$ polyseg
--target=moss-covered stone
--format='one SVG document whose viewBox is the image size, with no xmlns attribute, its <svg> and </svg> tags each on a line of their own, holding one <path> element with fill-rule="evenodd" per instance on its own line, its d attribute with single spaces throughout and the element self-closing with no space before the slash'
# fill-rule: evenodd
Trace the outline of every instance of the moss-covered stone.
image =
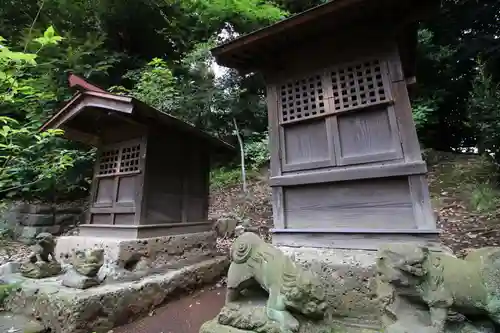
<svg viewBox="0 0 500 333">
<path fill-rule="evenodd" d="M 405 244 L 394 244 L 380 249 L 377 262 L 378 284 L 378 296 L 384 311 L 383 324 L 387 332 L 393 333 L 420 332 L 491 332 L 494 323 L 500 326 L 500 248 L 485 248 L 473 251 L 463 260 L 442 252 L 433 252 L 426 248 Z M 485 326 L 484 319 L 491 324 Z"/>
<path fill-rule="evenodd" d="M 227 302 L 232 302 L 240 299 L 240 292 L 246 288 L 251 283 L 256 281 L 269 295 L 266 306 L 266 318 L 259 322 L 259 326 L 267 326 L 270 321 L 277 323 L 280 333 L 297 332 L 299 328 L 299 321 L 289 312 L 291 310 L 311 318 L 323 318 L 326 309 L 325 294 L 323 287 L 314 274 L 309 271 L 304 270 L 277 248 L 265 242 L 254 233 L 247 232 L 237 238 L 231 248 L 231 263 L 228 274 L 227 283 Z M 237 323 L 244 322 L 254 322 L 256 314 L 252 314 L 254 320 L 246 320 L 243 312 L 239 318 L 237 311 L 233 311 L 226 325 L 241 328 Z M 265 332 L 276 333 L 269 328 Z M 256 329 L 252 326 L 251 330 Z"/>
<path fill-rule="evenodd" d="M 60 278 L 55 277 L 40 280 L 24 279 L 19 276 L 11 276 L 11 280 L 18 279 L 24 282 L 7 297 L 5 304 L 6 309 L 14 313 L 41 318 L 44 325 L 51 328 L 51 332 L 58 333 L 105 333 L 117 326 L 122 325 L 146 315 L 154 308 L 165 302 L 168 296 L 177 291 L 190 289 L 198 285 L 214 282 L 226 271 L 228 262 L 226 257 L 217 257 L 161 274 L 145 277 L 139 281 L 123 283 L 107 284 L 84 290 L 73 289 L 61 286 Z"/>
</svg>

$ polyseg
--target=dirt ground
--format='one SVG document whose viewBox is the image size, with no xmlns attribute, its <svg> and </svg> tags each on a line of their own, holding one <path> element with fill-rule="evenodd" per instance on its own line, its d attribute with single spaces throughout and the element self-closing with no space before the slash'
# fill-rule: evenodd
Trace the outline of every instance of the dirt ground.
<svg viewBox="0 0 500 333">
<path fill-rule="evenodd" d="M 203 323 L 216 317 L 220 310 L 224 306 L 225 292 L 225 288 L 221 287 L 208 287 L 188 295 L 183 296 L 151 312 L 149 316 L 127 325 L 114 329 L 112 333 L 198 333 L 200 328 Z"/>
</svg>

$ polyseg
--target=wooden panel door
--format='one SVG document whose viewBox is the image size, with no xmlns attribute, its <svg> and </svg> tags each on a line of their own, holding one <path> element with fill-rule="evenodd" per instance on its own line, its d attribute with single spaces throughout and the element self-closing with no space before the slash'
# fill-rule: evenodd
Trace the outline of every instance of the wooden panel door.
<svg viewBox="0 0 500 333">
<path fill-rule="evenodd" d="M 136 224 L 136 207 L 140 205 L 141 191 L 141 187 L 143 175 L 144 146 L 141 140 L 133 140 L 103 147 L 100 152 L 96 165 L 92 193 L 92 205 L 90 211 L 90 224 L 104 224 L 127 225 Z"/>
<path fill-rule="evenodd" d="M 281 167 L 283 173 L 311 169 L 340 167 L 402 159 L 403 155 L 394 106 L 386 61 L 375 58 L 334 66 L 306 76 L 289 80 L 277 86 L 279 133 Z"/>
</svg>

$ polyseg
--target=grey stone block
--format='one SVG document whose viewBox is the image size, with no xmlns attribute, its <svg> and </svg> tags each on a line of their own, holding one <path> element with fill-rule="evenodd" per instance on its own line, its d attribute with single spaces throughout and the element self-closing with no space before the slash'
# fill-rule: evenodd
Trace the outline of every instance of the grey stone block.
<svg viewBox="0 0 500 333">
<path fill-rule="evenodd" d="M 30 214 L 52 214 L 53 210 L 53 209 L 52 205 L 48 204 L 37 204 L 25 203 L 22 202 L 18 203 L 14 203 L 11 209 L 11 210 L 15 211 L 19 213 Z"/>
<path fill-rule="evenodd" d="M 0 276 L 2 276 L 10 274 L 18 273 L 20 269 L 21 263 L 17 262 L 9 262 L 0 266 Z"/>
<path fill-rule="evenodd" d="M 20 234 L 19 239 L 21 242 L 29 244 L 32 243 L 32 242 L 36 235 L 42 232 L 47 232 L 55 235 L 59 234 L 61 230 L 61 226 L 57 225 L 52 225 L 54 226 L 24 226 Z"/>
<path fill-rule="evenodd" d="M 0 332 L 17 332 L 22 333 L 26 332 L 33 333 L 40 333 L 48 331 L 41 323 L 30 318 L 22 315 L 18 315 L 6 312 L 2 312 L 0 315 Z"/>
<path fill-rule="evenodd" d="M 20 222 L 21 225 L 26 226 L 50 226 L 55 224 L 54 222 L 54 218 L 52 215 L 42 214 L 20 214 L 19 218 Z"/>
</svg>

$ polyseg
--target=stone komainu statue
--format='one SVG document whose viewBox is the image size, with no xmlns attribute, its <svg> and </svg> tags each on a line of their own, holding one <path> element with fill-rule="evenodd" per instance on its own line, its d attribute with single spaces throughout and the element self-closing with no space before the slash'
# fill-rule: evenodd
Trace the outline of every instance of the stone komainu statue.
<svg viewBox="0 0 500 333">
<path fill-rule="evenodd" d="M 56 244 L 53 234 L 47 233 L 40 233 L 35 238 L 35 244 L 31 247 L 32 251 L 27 261 L 22 264 L 20 270 L 22 275 L 29 278 L 33 278 L 37 279 L 49 277 L 57 275 L 61 272 L 61 265 L 56 261 L 54 252 Z"/>
<path fill-rule="evenodd" d="M 266 311 L 268 318 L 279 323 L 282 332 L 297 332 L 300 323 L 286 309 L 291 309 L 311 318 L 323 318 L 326 309 L 325 294 L 323 288 L 313 274 L 296 265 L 291 259 L 278 249 L 260 239 L 256 234 L 248 232 L 238 237 L 231 248 L 231 264 L 228 273 L 226 303 L 237 301 L 241 291 L 255 281 L 269 294 L 266 306 Z"/>
<path fill-rule="evenodd" d="M 79 250 L 72 253 L 71 260 L 71 268 L 67 271 L 62 280 L 62 285 L 70 288 L 85 289 L 99 285 L 102 281 L 99 279 L 98 274 L 104 263 L 104 249 L 88 249 L 83 251 Z"/>
<path fill-rule="evenodd" d="M 486 332 L 482 330 L 466 330 L 462 328 L 451 328 L 451 323 L 457 318 L 466 319 L 470 324 L 476 316 L 489 318 L 496 325 L 500 325 L 500 248 L 484 248 L 470 252 L 463 260 L 445 253 L 432 252 L 428 248 L 405 244 L 399 244 L 382 247 L 378 252 L 377 271 L 378 295 L 384 310 L 383 322 L 387 332 L 405 332 L 400 329 L 391 329 L 391 327 L 418 327 L 419 332 L 441 333 L 446 332 Z M 416 312 L 424 313 L 429 318 L 428 323 L 418 323 Z"/>
</svg>

